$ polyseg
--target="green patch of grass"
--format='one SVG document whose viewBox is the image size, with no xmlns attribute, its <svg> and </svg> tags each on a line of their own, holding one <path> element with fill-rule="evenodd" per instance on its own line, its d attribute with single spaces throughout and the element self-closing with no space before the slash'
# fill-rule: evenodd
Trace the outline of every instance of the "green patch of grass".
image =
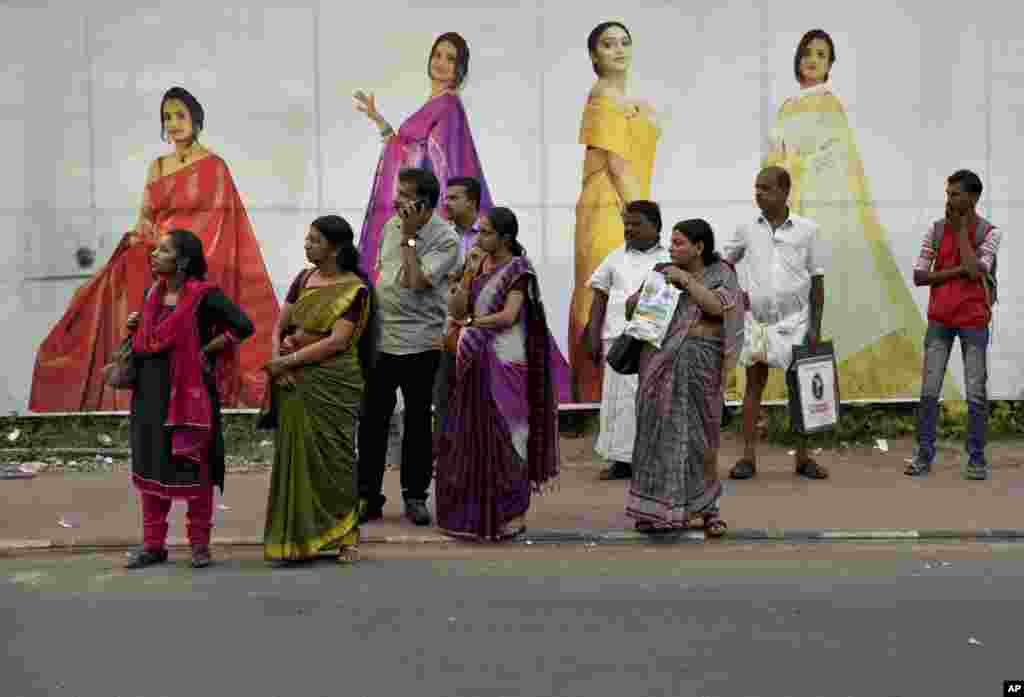
<svg viewBox="0 0 1024 697">
<path fill-rule="evenodd" d="M 130 448 L 129 437 L 129 417 L 116 415 L 96 415 L 84 414 L 49 418 L 45 417 L 0 417 L 0 448 L 14 448 L 44 451 L 53 448 L 69 448 L 126 450 Z M 273 448 L 261 444 L 267 441 L 273 441 L 273 432 L 256 429 L 257 414 L 232 414 L 223 414 L 223 422 L 226 451 L 229 456 L 257 463 L 269 463 L 273 456 Z M 15 431 L 19 432 L 17 439 L 12 440 L 7 437 Z"/>
<path fill-rule="evenodd" d="M 818 447 L 835 447 L 843 443 L 854 444 L 872 443 L 877 439 L 909 437 L 916 433 L 916 403 L 894 403 L 886 404 L 845 405 L 841 408 L 839 425 L 833 430 L 810 436 L 810 442 Z M 1010 401 L 992 401 L 990 405 L 988 435 L 990 440 L 1018 439 L 1024 431 L 1024 402 Z M 942 402 L 938 427 L 940 440 L 961 440 L 967 435 L 967 405 L 962 402 Z M 765 406 L 762 413 L 767 422 L 766 437 L 769 442 L 791 445 L 798 443 L 798 436 L 792 429 L 787 406 Z M 740 407 L 733 407 L 733 419 L 727 430 L 738 433 L 742 432 L 742 412 Z"/>
<path fill-rule="evenodd" d="M 9 416 L 0 418 L 0 448 L 50 449 L 61 448 L 129 449 L 129 419 L 125 416 L 84 414 L 50 418 Z M 811 443 L 818 447 L 834 447 L 842 444 L 872 443 L 879 438 L 911 437 L 916 431 L 916 403 L 901 404 L 846 405 L 842 408 L 840 422 L 835 430 L 811 436 Z M 274 432 L 256 429 L 257 414 L 230 413 L 223 416 L 226 451 L 230 458 L 248 462 L 270 464 L 274 449 L 265 443 L 274 439 Z M 1024 430 L 1024 401 L 994 401 L 990 404 L 989 437 L 993 440 L 1019 438 Z M 798 441 L 791 428 L 787 408 L 783 406 L 765 406 L 762 413 L 767 422 L 766 438 L 769 442 L 791 445 Z M 940 413 L 939 438 L 950 440 L 962 440 L 966 433 L 966 406 L 964 402 L 944 402 Z M 598 427 L 597 411 L 566 411 L 559 415 L 559 425 L 562 436 L 577 437 L 596 434 Z M 738 433 L 743 429 L 741 407 L 731 407 L 732 418 L 727 430 Z M 21 432 L 15 441 L 6 437 L 14 431 Z"/>
</svg>

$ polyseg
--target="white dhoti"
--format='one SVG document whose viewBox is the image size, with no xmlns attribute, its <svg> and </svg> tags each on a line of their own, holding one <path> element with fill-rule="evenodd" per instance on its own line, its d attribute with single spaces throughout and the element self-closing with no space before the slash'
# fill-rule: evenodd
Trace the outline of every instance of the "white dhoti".
<svg viewBox="0 0 1024 697">
<path fill-rule="evenodd" d="M 777 368 L 788 369 L 792 361 L 793 348 L 805 341 L 808 328 L 808 318 L 806 313 L 800 313 L 772 322 L 763 322 L 756 319 L 752 313 L 747 311 L 744 320 L 744 341 L 737 362 L 742 368 L 761 363 Z"/>
<path fill-rule="evenodd" d="M 605 460 L 631 463 L 636 433 L 636 396 L 638 388 L 638 375 L 620 375 L 606 365 L 604 371 L 600 412 L 600 431 L 594 450 Z M 607 339 L 602 342 L 606 356 L 614 340 Z"/>
</svg>

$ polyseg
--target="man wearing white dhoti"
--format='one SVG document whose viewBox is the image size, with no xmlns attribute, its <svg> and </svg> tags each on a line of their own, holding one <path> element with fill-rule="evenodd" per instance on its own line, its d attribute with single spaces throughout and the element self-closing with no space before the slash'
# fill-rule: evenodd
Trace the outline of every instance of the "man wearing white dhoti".
<svg viewBox="0 0 1024 697">
<path fill-rule="evenodd" d="M 806 341 L 809 346 L 816 345 L 820 335 L 824 295 L 824 253 L 817 224 L 812 220 L 791 214 L 787 203 L 791 184 L 789 174 L 782 167 L 767 167 L 758 174 L 755 184 L 755 201 L 762 212 L 757 221 L 739 226 L 735 238 L 725 244 L 723 256 L 732 263 L 745 262 L 738 268 L 741 284 L 750 299 L 745 321 L 744 344 L 738 363 L 746 368 L 746 384 L 743 408 L 744 455 L 729 472 L 732 479 L 748 479 L 756 474 L 757 427 L 762 397 L 771 368 L 787 369 L 792 361 L 793 347 Z M 796 450 L 796 473 L 811 479 L 825 479 L 828 475 L 827 470 L 809 457 L 803 437 Z"/>
<path fill-rule="evenodd" d="M 659 242 L 662 223 L 659 206 L 652 201 L 636 200 L 627 204 L 623 217 L 625 244 L 611 251 L 587 282 L 594 294 L 585 336 L 591 357 L 600 366 L 612 343 L 624 330 L 626 323 L 626 300 L 638 290 L 644 279 L 656 264 L 671 262 L 669 251 Z M 633 449 L 636 431 L 636 395 L 638 387 L 638 375 L 621 375 L 604 365 L 600 412 L 600 433 L 594 448 L 610 466 L 600 474 L 603 480 L 631 479 Z"/>
</svg>

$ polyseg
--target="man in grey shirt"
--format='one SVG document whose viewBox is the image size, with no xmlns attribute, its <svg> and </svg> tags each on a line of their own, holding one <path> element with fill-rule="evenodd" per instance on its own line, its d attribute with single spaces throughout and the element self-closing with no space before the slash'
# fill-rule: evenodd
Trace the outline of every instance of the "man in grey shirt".
<svg viewBox="0 0 1024 697">
<path fill-rule="evenodd" d="M 440 183 L 431 171 L 420 169 L 401 170 L 395 200 L 396 214 L 385 224 L 378 261 L 377 291 L 381 335 L 377 362 L 368 384 L 358 437 L 359 453 L 358 471 L 360 496 L 365 500 L 364 522 L 381 518 L 385 497 L 381 494 L 390 421 L 396 405 L 396 389 L 400 389 L 405 406 L 401 463 L 401 484 L 406 516 L 417 525 L 430 525 L 431 517 L 425 502 L 433 474 L 432 393 L 440 356 L 436 339 L 444 331 L 448 297 L 448 276 L 457 265 L 459 240 L 453 226 L 435 213 L 440 195 Z"/>
</svg>

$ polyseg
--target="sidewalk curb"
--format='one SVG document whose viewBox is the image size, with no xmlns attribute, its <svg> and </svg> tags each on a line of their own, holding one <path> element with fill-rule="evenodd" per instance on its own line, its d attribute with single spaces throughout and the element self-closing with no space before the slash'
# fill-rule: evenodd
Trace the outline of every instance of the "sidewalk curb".
<svg viewBox="0 0 1024 697">
<path fill-rule="evenodd" d="M 906 530 L 805 529 L 773 529 L 741 528 L 727 532 L 723 541 L 802 542 L 883 541 L 1024 541 L 1024 529 L 995 529 L 985 528 L 969 530 L 941 529 Z M 684 531 L 654 534 L 648 534 L 627 530 L 611 530 L 535 529 L 520 537 L 501 544 L 520 546 L 538 544 L 672 544 L 705 541 L 706 537 L 702 531 Z M 0 540 L 0 556 L 9 557 L 31 552 L 48 551 L 76 552 L 133 549 L 139 546 L 138 538 L 94 541 L 80 540 L 65 541 L 44 539 Z M 362 543 L 370 545 L 394 544 L 407 545 L 456 545 L 472 546 L 476 544 L 438 534 L 381 536 L 370 533 L 363 536 Z M 263 543 L 261 538 L 219 538 L 215 536 L 210 543 L 216 547 L 260 547 Z M 167 541 L 170 548 L 188 547 L 187 539 L 172 538 Z"/>
</svg>

